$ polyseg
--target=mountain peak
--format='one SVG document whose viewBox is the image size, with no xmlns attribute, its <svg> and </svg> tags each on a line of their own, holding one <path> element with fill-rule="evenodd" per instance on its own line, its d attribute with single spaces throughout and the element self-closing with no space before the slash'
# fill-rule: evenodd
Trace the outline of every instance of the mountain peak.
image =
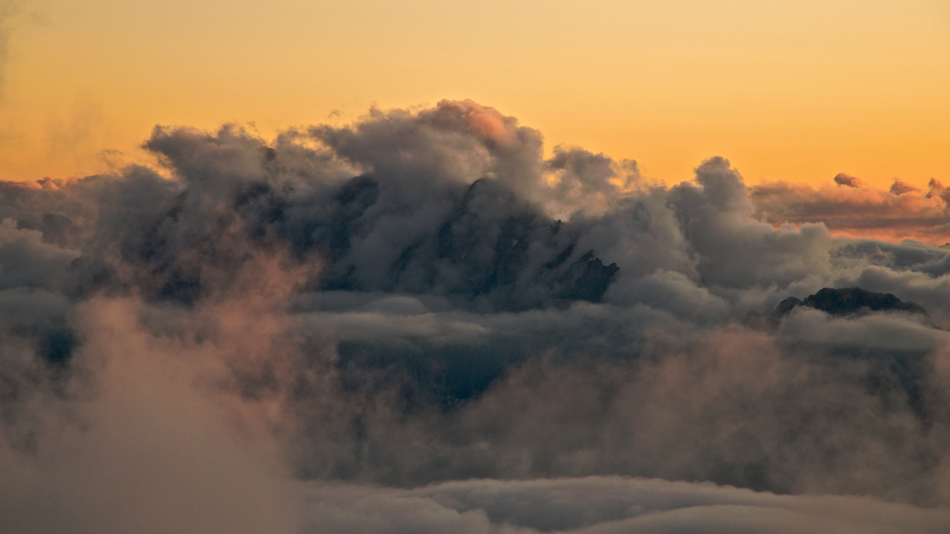
<svg viewBox="0 0 950 534">
<path fill-rule="evenodd" d="M 775 327 L 796 308 L 803 307 L 816 309 L 836 317 L 859 315 L 864 315 L 874 312 L 883 312 L 896 311 L 922 315 L 929 318 L 925 308 L 915 303 L 902 300 L 890 293 L 878 293 L 855 287 L 846 288 L 824 288 L 804 299 L 789 297 L 779 303 L 774 310 L 761 314 L 750 315 L 746 322 L 751 325 L 770 326 Z"/>
</svg>

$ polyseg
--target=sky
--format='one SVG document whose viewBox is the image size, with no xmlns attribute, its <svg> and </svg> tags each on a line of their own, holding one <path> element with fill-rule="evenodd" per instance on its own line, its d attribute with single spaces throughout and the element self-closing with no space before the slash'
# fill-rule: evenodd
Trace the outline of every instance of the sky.
<svg viewBox="0 0 950 534">
<path fill-rule="evenodd" d="M 241 533 L 317 534 L 950 533 L 950 188 L 947 174 L 947 7 L 946 3 L 802 2 L 532 3 L 353 2 L 333 7 L 311 2 L 0 2 L 0 315 L 0 532 L 18 534 Z"/>
<path fill-rule="evenodd" d="M 109 0 L 3 0 L 3 99 L 0 105 L 0 171 L 7 180 L 84 176 L 145 157 L 138 148 L 155 125 L 187 125 L 211 130 L 227 122 L 253 125 L 267 139 L 285 128 L 356 120 L 374 106 L 385 109 L 431 106 L 443 99 L 470 99 L 494 107 L 543 132 L 548 152 L 558 145 L 575 145 L 619 159 L 636 159 L 643 173 L 671 184 L 687 179 L 698 162 L 715 155 L 729 158 L 751 183 L 779 180 L 817 185 L 843 172 L 884 187 L 896 177 L 922 188 L 930 178 L 950 180 L 950 8 L 943 0 L 848 0 L 787 2 L 726 0 L 628 1 L 439 2 L 434 0 L 329 2 L 294 0 L 257 1 Z"/>
</svg>

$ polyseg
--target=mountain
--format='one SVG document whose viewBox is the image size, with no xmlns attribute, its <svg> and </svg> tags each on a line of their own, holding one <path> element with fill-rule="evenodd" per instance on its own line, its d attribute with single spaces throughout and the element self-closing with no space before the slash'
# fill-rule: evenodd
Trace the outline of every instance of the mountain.
<svg viewBox="0 0 950 534">
<path fill-rule="evenodd" d="M 789 297 L 782 301 L 774 310 L 761 314 L 751 314 L 746 321 L 747 325 L 763 327 L 775 327 L 796 308 L 803 307 L 816 309 L 834 316 L 864 315 L 874 312 L 904 312 L 929 317 L 925 309 L 916 303 L 902 300 L 890 293 L 878 293 L 855 287 L 848 288 L 824 288 L 802 300 L 796 297 Z"/>
</svg>

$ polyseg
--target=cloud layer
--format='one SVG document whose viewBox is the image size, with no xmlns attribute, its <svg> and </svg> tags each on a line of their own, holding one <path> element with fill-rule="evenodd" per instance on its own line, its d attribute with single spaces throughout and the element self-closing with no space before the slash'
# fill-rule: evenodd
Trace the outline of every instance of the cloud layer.
<svg viewBox="0 0 950 534">
<path fill-rule="evenodd" d="M 541 134 L 488 107 L 464 100 L 417 111 L 374 111 L 350 126 L 294 129 L 268 143 L 233 125 L 213 133 L 159 126 L 145 143 L 163 168 L 129 167 L 116 174 L 0 185 L 0 430 L 0 470 L 13 481 L 0 496 L 0 516 L 24 533 L 63 529 L 97 532 L 210 530 L 360 532 L 734 531 L 868 530 L 857 513 L 877 514 L 880 532 L 945 530 L 950 499 L 950 344 L 950 251 L 920 242 L 834 237 L 829 229 L 882 228 L 882 219 L 904 221 L 917 232 L 938 231 L 945 203 L 934 185 L 929 197 L 897 183 L 891 192 L 874 191 L 845 175 L 828 194 L 780 183 L 749 189 L 725 158 L 702 161 L 692 181 L 666 188 L 640 179 L 636 164 L 565 146 L 545 160 Z M 922 306 L 837 316 L 799 306 L 770 324 L 754 320 L 791 296 L 802 300 L 826 287 L 858 287 Z M 556 504 L 571 498 L 592 500 L 586 511 Z"/>
<path fill-rule="evenodd" d="M 856 237 L 874 237 L 892 240 L 911 239 L 936 245 L 950 243 L 950 213 L 946 204 L 950 195 L 940 181 L 931 179 L 925 192 L 897 178 L 887 191 L 872 188 L 858 178 L 839 173 L 834 179 L 836 186 L 826 185 L 816 189 L 806 185 L 778 182 L 764 184 L 751 188 L 750 195 L 756 206 L 756 215 L 762 219 L 777 225 L 784 223 L 801 224 L 807 222 L 822 222 L 835 234 Z"/>
<path fill-rule="evenodd" d="M 925 510 L 864 498 L 842 497 L 800 497 L 781 496 L 713 485 L 615 477 L 588 477 L 539 481 L 470 481 L 445 483 L 415 490 L 368 489 L 336 485 L 315 487 L 310 490 L 310 498 L 315 505 L 308 520 L 313 531 L 380 533 L 424 532 L 505 533 L 569 532 L 578 534 L 703 532 L 710 533 L 785 533 L 818 532 L 863 533 L 943 532 L 950 523 L 950 514 L 945 510 Z"/>
</svg>

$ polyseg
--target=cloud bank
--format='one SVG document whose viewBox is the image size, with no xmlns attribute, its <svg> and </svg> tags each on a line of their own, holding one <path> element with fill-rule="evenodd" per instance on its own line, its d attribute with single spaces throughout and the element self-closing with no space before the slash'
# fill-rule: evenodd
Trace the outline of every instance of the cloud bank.
<svg viewBox="0 0 950 534">
<path fill-rule="evenodd" d="M 832 196 L 780 183 L 750 189 L 726 159 L 714 157 L 697 166 L 694 180 L 666 188 L 641 179 L 634 161 L 618 161 L 574 147 L 559 147 L 545 160 L 541 133 L 479 103 L 446 101 L 423 111 L 373 111 L 350 126 L 292 129 L 267 142 L 231 125 L 214 133 L 158 126 L 144 144 L 163 168 L 131 166 L 115 174 L 0 185 L 0 466 L 4 480 L 0 516 L 13 531 L 148 532 L 194 531 L 445 532 L 782 532 L 809 530 L 933 532 L 946 530 L 950 490 L 950 333 L 950 250 L 920 242 L 834 237 L 819 213 L 851 213 L 851 227 L 879 227 L 882 210 L 863 209 L 867 199 L 893 204 L 893 218 L 931 208 L 914 224 L 939 223 L 940 200 L 898 185 L 887 193 L 870 190 L 852 177 L 839 177 Z M 791 297 L 812 303 L 823 288 L 859 288 L 910 304 L 835 315 L 818 306 L 791 306 L 772 321 L 757 320 Z"/>
<path fill-rule="evenodd" d="M 824 532 L 857 533 L 942 532 L 950 520 L 947 510 L 922 510 L 907 506 L 851 497 L 788 497 L 714 485 L 614 477 L 588 477 L 539 481 L 476 481 L 452 482 L 414 490 L 367 489 L 333 485 L 310 489 L 310 498 L 315 505 L 308 520 L 315 532 L 328 527 L 331 531 L 377 533 L 422 532 L 509 533 L 565 532 L 578 533 L 650 533 L 697 532 L 722 533 L 779 533 Z"/>
<path fill-rule="evenodd" d="M 950 212 L 947 205 L 950 194 L 939 180 L 931 179 L 925 192 L 897 178 L 887 191 L 872 188 L 858 178 L 841 173 L 834 178 L 835 186 L 827 185 L 815 189 L 810 186 L 780 182 L 764 184 L 751 188 L 750 195 L 756 206 L 757 217 L 777 225 L 785 223 L 800 224 L 807 222 L 821 222 L 838 235 L 857 237 L 874 237 L 892 240 L 911 239 L 936 245 L 950 243 Z"/>
</svg>

